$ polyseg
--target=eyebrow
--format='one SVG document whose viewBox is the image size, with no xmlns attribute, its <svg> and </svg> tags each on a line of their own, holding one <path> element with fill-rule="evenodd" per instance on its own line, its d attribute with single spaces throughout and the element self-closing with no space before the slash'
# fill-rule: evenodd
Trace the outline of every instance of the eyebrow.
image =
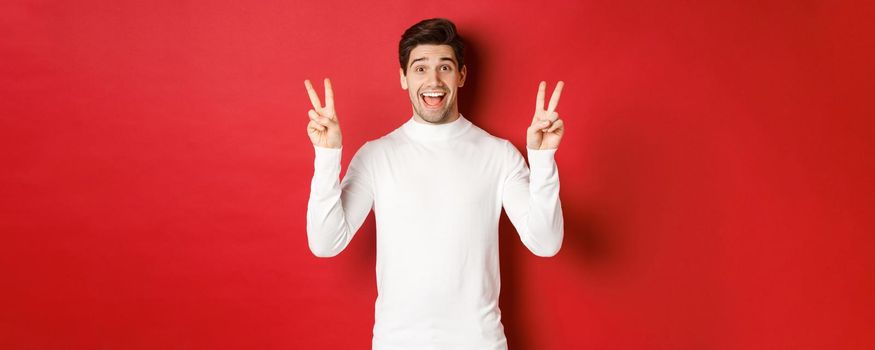
<svg viewBox="0 0 875 350">
<path fill-rule="evenodd" d="M 456 65 L 458 65 L 454 59 L 450 57 L 446 57 L 446 56 L 440 58 L 440 61 L 449 61 L 455 64 Z M 411 62 L 410 66 L 412 66 L 418 61 L 424 61 L 428 59 L 426 57 L 422 57 L 420 58 L 415 59 Z"/>
</svg>

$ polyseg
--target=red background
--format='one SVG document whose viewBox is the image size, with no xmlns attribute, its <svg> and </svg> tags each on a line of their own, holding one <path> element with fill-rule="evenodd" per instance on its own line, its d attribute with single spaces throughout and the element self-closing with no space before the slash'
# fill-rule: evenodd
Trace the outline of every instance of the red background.
<svg viewBox="0 0 875 350">
<path fill-rule="evenodd" d="M 469 79 L 459 100 L 462 112 L 483 129 L 523 147 L 539 80 L 567 82 L 558 110 L 568 128 L 557 155 L 566 223 L 564 246 L 555 258 L 538 258 L 525 249 L 505 216 L 501 228 L 503 318 L 511 349 L 858 349 L 875 347 L 873 167 L 873 3 L 866 1 L 578 2 L 549 0 L 520 3 L 485 1 L 462 5 L 439 2 L 393 2 L 69 1 L 3 2 L 0 47 L 0 137 L 0 231 L 0 349 L 369 349 L 373 322 L 375 235 L 372 214 L 346 251 L 331 259 L 315 258 L 306 247 L 305 216 L 314 153 L 305 132 L 309 104 L 302 81 L 332 77 L 344 139 L 344 167 L 363 142 L 384 135 L 411 117 L 409 99 L 398 83 L 397 42 L 404 29 L 421 19 L 438 16 L 452 19 L 469 42 Z"/>
</svg>

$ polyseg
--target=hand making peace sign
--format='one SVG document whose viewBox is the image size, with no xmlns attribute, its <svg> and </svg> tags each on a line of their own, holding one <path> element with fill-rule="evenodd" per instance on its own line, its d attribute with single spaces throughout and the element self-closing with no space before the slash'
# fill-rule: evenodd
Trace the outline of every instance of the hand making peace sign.
<svg viewBox="0 0 875 350">
<path fill-rule="evenodd" d="M 537 97 L 535 113 L 531 125 L 527 130 L 527 147 L 535 150 L 552 149 L 557 149 L 564 132 L 564 122 L 560 119 L 558 114 L 555 110 L 558 104 L 564 82 L 559 81 L 554 90 L 546 110 L 544 108 L 544 102 L 546 82 L 540 81 Z"/>
<path fill-rule="evenodd" d="M 313 108 L 308 111 L 310 121 L 307 126 L 307 131 L 312 143 L 316 146 L 330 148 L 341 148 L 341 133 L 334 107 L 334 98 L 330 80 L 326 77 L 324 81 L 325 93 L 325 106 L 321 107 L 321 102 L 317 94 L 309 80 L 304 81 Z"/>
</svg>

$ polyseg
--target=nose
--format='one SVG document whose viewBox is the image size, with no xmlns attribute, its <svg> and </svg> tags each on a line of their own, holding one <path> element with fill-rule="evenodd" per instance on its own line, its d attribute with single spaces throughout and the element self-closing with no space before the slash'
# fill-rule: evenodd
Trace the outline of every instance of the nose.
<svg viewBox="0 0 875 350">
<path fill-rule="evenodd" d="M 439 78 L 439 72 L 436 70 L 431 70 L 427 75 L 426 84 L 429 86 L 442 86 L 441 82 Z"/>
</svg>

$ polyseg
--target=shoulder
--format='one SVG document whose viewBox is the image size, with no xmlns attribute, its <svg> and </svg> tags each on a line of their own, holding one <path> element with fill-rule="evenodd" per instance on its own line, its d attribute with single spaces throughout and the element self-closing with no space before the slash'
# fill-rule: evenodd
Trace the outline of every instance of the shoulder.
<svg viewBox="0 0 875 350">
<path fill-rule="evenodd" d="M 515 149 L 515 147 L 509 140 L 493 135 L 475 124 L 471 126 L 470 134 L 472 138 L 482 150 L 492 150 L 503 154 L 507 152 L 511 149 Z"/>
<path fill-rule="evenodd" d="M 403 140 L 397 129 L 380 137 L 366 141 L 359 148 L 356 152 L 355 157 L 370 161 L 374 159 L 378 159 L 396 149 L 403 143 Z"/>
<path fill-rule="evenodd" d="M 391 132 L 378 138 L 367 141 L 362 147 L 367 149 L 365 151 L 375 153 L 384 152 L 393 148 L 397 146 L 403 142 L 403 140 L 398 129 Z"/>
<path fill-rule="evenodd" d="M 515 176 L 519 176 L 527 171 L 527 167 L 525 159 L 520 151 L 510 140 L 493 135 L 475 125 L 473 128 L 471 135 L 479 152 L 483 152 L 488 155 L 490 161 L 500 167 L 501 176 L 505 179 Z"/>
<path fill-rule="evenodd" d="M 511 158 L 515 158 L 515 156 L 520 155 L 521 157 L 521 152 L 519 150 L 512 142 L 507 139 L 495 136 L 475 126 L 477 132 L 481 134 L 479 138 L 480 138 L 483 145 L 494 149 L 503 155 Z"/>
</svg>

